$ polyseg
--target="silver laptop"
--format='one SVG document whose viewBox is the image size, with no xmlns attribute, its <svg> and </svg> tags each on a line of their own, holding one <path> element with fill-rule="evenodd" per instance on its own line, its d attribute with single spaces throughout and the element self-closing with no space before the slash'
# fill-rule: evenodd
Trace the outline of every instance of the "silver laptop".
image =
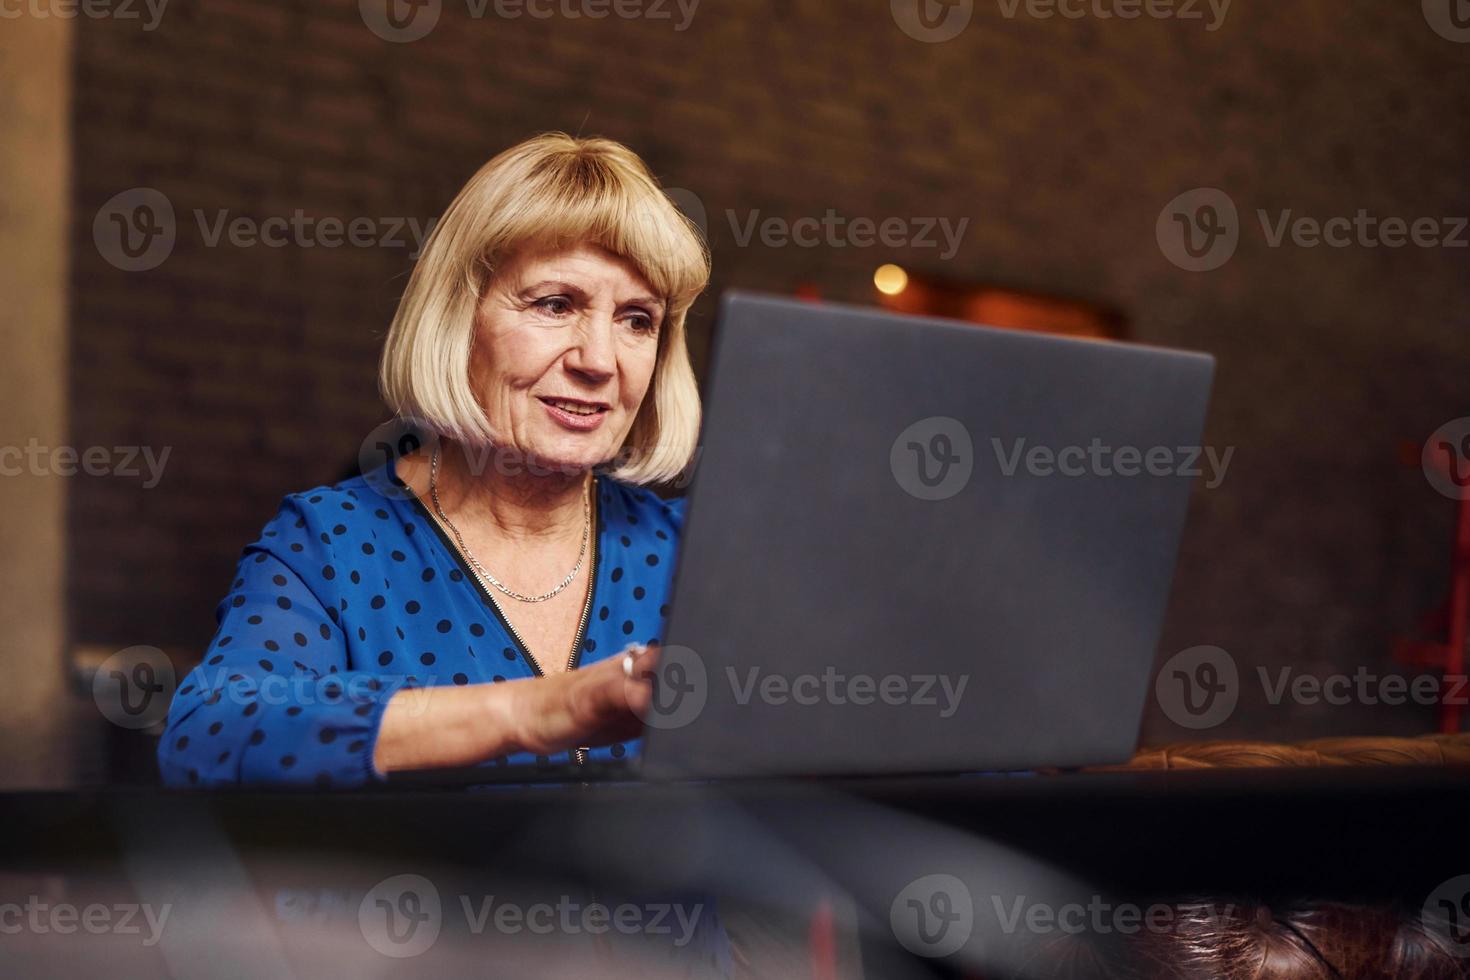
<svg viewBox="0 0 1470 980">
<path fill-rule="evenodd" d="M 1135 344 L 1070 339 L 832 304 L 814 304 L 735 292 L 722 298 L 698 459 L 641 767 L 644 778 L 989 771 L 1120 762 L 1135 748 L 1191 487 L 1210 459 L 1200 448 L 1214 358 Z"/>
<path fill-rule="evenodd" d="M 1078 340 L 833 304 L 815 304 L 732 291 L 721 302 L 701 440 L 643 752 L 612 763 L 530 769 L 487 766 L 395 775 L 393 782 L 452 784 L 634 778 L 662 779 L 999 771 L 1121 762 L 1134 751 L 1190 491 L 1207 458 L 1199 449 L 1214 358 L 1134 344 Z"/>
</svg>

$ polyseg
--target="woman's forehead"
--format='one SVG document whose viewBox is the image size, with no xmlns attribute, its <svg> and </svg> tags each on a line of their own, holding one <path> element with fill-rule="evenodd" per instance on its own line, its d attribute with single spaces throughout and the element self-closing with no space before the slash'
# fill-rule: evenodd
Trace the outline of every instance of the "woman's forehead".
<svg viewBox="0 0 1470 980">
<path fill-rule="evenodd" d="M 638 292 L 654 298 L 657 294 L 637 265 L 631 260 L 596 243 L 579 242 L 568 245 L 549 245 L 527 246 L 511 254 L 499 266 L 496 277 L 506 288 L 525 289 L 542 282 L 550 283 L 563 282 L 587 288 L 598 286 Z"/>
</svg>

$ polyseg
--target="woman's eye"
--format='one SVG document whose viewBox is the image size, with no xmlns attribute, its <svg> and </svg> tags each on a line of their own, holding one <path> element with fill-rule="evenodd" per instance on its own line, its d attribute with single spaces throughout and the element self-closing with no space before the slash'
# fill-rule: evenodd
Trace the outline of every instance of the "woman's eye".
<svg viewBox="0 0 1470 980">
<path fill-rule="evenodd" d="M 563 315 L 572 311 L 572 307 L 568 298 L 563 296 L 550 296 L 537 300 L 535 304 L 538 308 L 555 315 Z"/>
<path fill-rule="evenodd" d="M 627 319 L 631 327 L 638 333 L 655 333 L 657 330 L 657 325 L 650 315 L 639 312 L 629 314 Z"/>
</svg>

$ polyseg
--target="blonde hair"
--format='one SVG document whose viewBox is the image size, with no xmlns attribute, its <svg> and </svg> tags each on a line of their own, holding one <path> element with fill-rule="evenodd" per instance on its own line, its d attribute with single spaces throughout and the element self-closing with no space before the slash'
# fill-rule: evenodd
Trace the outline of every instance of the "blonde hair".
<svg viewBox="0 0 1470 980">
<path fill-rule="evenodd" d="M 707 248 L 691 222 L 673 205 L 643 161 L 623 144 L 600 138 L 577 138 L 555 131 L 533 137 L 495 156 L 465 184 L 434 228 L 415 267 L 389 331 L 380 363 L 379 387 L 388 406 L 401 417 L 417 419 L 439 434 L 473 445 L 487 445 L 494 439 L 490 423 L 470 386 L 469 371 L 478 301 L 500 260 L 522 249 L 593 243 L 628 260 L 666 303 L 651 384 L 610 475 L 640 485 L 674 480 L 690 462 L 696 449 L 700 416 L 698 389 L 688 352 L 684 319 L 690 306 L 708 283 L 711 268 Z"/>
</svg>

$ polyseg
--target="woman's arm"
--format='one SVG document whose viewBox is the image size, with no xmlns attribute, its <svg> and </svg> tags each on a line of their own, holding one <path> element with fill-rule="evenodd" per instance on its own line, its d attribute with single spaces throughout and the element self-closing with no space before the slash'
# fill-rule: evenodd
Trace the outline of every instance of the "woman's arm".
<svg viewBox="0 0 1470 980">
<path fill-rule="evenodd" d="M 568 674 L 490 684 L 435 686 L 431 677 L 351 669 L 344 627 L 353 611 L 333 587 L 338 578 L 330 553 L 314 553 L 288 532 L 306 528 L 308 541 L 324 534 L 296 499 L 288 498 L 259 541 L 243 554 L 232 589 L 218 608 L 219 628 L 201 663 L 184 680 L 171 704 L 167 728 L 158 749 L 163 780 L 172 785 L 284 784 L 361 785 L 396 769 L 475 764 L 515 751 L 550 752 L 629 738 L 641 731 L 636 712 L 644 681 L 627 685 L 634 702 L 629 704 L 619 657 Z"/>
<path fill-rule="evenodd" d="M 373 780 L 372 748 L 386 704 L 399 688 L 425 683 L 417 677 L 351 669 L 343 627 L 345 605 L 325 574 L 310 574 L 334 563 L 332 554 L 285 543 L 311 519 L 298 500 L 288 497 L 257 543 L 243 553 L 230 591 L 217 608 L 218 629 L 200 664 L 183 681 L 170 706 L 168 724 L 159 747 L 160 772 L 170 785 L 291 784 L 353 786 Z"/>
<path fill-rule="evenodd" d="M 595 746 L 638 737 L 651 696 L 651 675 L 657 660 L 656 648 L 637 656 L 634 679 L 625 676 L 620 655 L 572 672 L 491 684 L 400 690 L 391 697 L 380 724 L 372 763 L 378 772 L 471 765 L 506 754 L 525 752 L 544 755 L 584 746 Z"/>
</svg>

